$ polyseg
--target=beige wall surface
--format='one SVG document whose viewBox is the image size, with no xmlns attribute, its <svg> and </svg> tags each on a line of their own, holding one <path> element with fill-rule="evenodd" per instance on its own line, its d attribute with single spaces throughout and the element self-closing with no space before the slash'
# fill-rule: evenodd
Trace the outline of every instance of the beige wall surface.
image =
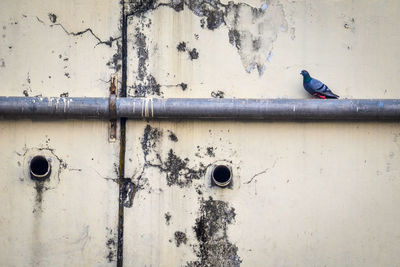
<svg viewBox="0 0 400 267">
<path fill-rule="evenodd" d="M 4 120 L 0 122 L 0 266 L 114 266 L 116 259 L 118 208 L 118 189 L 116 167 L 118 160 L 119 144 L 108 142 L 107 121 L 73 121 Z M 115 1 L 11 1 L 0 1 L 0 81 L 0 96 L 108 96 L 110 75 L 116 71 L 112 58 L 118 52 L 117 41 L 100 45 L 98 39 L 106 41 L 119 36 L 120 4 Z M 28 169 L 30 160 L 36 155 L 41 155 L 51 161 L 52 170 L 50 178 L 46 182 L 31 181 Z"/>
<path fill-rule="evenodd" d="M 125 209 L 124 264 L 139 266 L 397 266 L 400 261 L 400 245 L 399 178 L 400 126 L 395 123 L 287 123 L 178 121 L 140 122 L 129 121 L 127 127 L 126 176 L 131 177 L 137 188 L 131 209 Z M 137 4 L 129 6 L 134 12 L 128 21 L 128 92 L 130 96 L 153 97 L 309 98 L 302 87 L 301 70 L 305 69 L 323 81 L 342 98 L 400 98 L 399 27 L 398 14 L 400 1 L 282 1 L 265 1 L 170 1 L 157 1 L 147 6 Z M 210 170 L 216 164 L 225 164 L 233 169 L 233 186 L 223 189 L 210 185 Z"/>
<path fill-rule="evenodd" d="M 126 125 L 125 177 L 132 187 L 132 201 L 124 204 L 123 265 L 128 266 L 397 266 L 400 261 L 400 163 L 400 127 L 398 123 L 315 122 L 311 123 L 224 121 L 129 121 Z M 400 98 L 399 1 L 271 0 L 226 1 L 222 0 L 144 0 L 124 2 L 127 15 L 127 93 L 129 97 L 164 98 L 224 97 L 229 98 L 310 98 L 302 87 L 300 72 L 304 68 L 343 98 Z M 117 264 L 119 142 L 108 142 L 108 121 L 46 120 L 0 120 L 0 266 L 113 266 Z M 33 96 L 108 97 L 110 76 L 116 73 L 121 77 L 122 48 L 121 1 L 7 1 L 0 1 L 0 96 Z M 44 155 L 52 164 L 51 178 L 41 183 L 30 179 L 28 165 L 34 155 Z M 234 182 L 227 188 L 216 187 L 210 180 L 212 167 L 219 164 L 230 166 Z"/>
</svg>

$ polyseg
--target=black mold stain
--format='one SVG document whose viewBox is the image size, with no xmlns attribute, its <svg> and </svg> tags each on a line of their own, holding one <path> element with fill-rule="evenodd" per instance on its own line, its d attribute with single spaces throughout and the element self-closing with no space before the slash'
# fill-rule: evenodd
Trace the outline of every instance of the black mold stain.
<svg viewBox="0 0 400 267">
<path fill-rule="evenodd" d="M 176 135 L 171 131 L 168 132 L 170 132 L 169 136 L 168 136 L 171 141 L 176 142 L 178 141 L 178 139 Z"/>
<path fill-rule="evenodd" d="M 187 51 L 190 59 L 192 60 L 197 59 L 198 59 L 199 55 L 199 54 L 196 48 L 194 48 L 190 50 L 185 42 L 181 42 L 177 45 L 177 49 L 179 52 L 183 52 Z"/>
<path fill-rule="evenodd" d="M 200 18 L 200 24 L 201 28 L 203 28 L 204 30 L 205 26 L 205 21 L 203 17 L 201 20 Z"/>
<path fill-rule="evenodd" d="M 136 52 L 137 50 L 138 65 L 136 79 L 136 81 L 132 88 L 134 91 L 134 97 L 145 97 L 151 95 L 156 95 L 161 96 L 162 94 L 160 90 L 161 86 L 156 80 L 155 77 L 147 72 L 147 61 L 149 57 L 149 54 L 146 41 L 146 36 L 140 30 L 140 28 L 136 28 L 135 40 Z"/>
<path fill-rule="evenodd" d="M 57 16 L 55 14 L 51 13 L 49 13 L 48 16 L 50 20 L 52 23 L 56 23 L 57 19 Z"/>
<path fill-rule="evenodd" d="M 168 152 L 166 159 L 163 159 L 161 155 L 157 153 L 155 155 L 157 163 L 153 163 L 149 161 L 148 156 L 151 152 L 155 152 L 158 144 L 164 132 L 156 128 L 152 128 L 150 125 L 146 125 L 141 143 L 144 156 L 145 163 L 142 170 L 137 179 L 138 181 L 137 186 L 138 190 L 143 189 L 143 185 L 140 184 L 140 180 L 143 179 L 144 170 L 149 167 L 153 167 L 158 169 L 166 174 L 166 181 L 168 186 L 178 186 L 182 188 L 190 186 L 194 180 L 199 180 L 205 174 L 207 167 L 200 163 L 198 168 L 192 168 L 188 166 L 190 161 L 188 158 L 182 159 L 171 149 Z"/>
<path fill-rule="evenodd" d="M 184 52 L 186 49 L 186 43 L 184 42 L 180 42 L 177 46 L 177 50 L 181 52 Z"/>
<path fill-rule="evenodd" d="M 51 188 L 49 188 L 49 187 L 44 184 L 48 182 L 48 179 L 47 179 L 43 181 L 35 181 L 35 185 L 34 188 L 36 192 L 35 202 L 36 202 L 35 208 L 33 209 L 33 213 L 40 211 L 41 213 L 42 209 L 43 193 Z"/>
<path fill-rule="evenodd" d="M 196 48 L 194 48 L 190 51 L 188 51 L 189 55 L 191 60 L 198 59 L 199 55 L 199 54 Z"/>
<path fill-rule="evenodd" d="M 196 186 L 196 189 L 195 187 L 197 194 L 202 195 L 203 193 L 201 190 L 201 186 Z"/>
<path fill-rule="evenodd" d="M 229 42 L 233 45 L 239 50 L 241 49 L 241 37 L 239 31 L 235 29 L 230 29 L 228 33 L 229 41 Z"/>
<path fill-rule="evenodd" d="M 144 131 L 143 138 L 141 142 L 142 149 L 144 153 L 145 157 L 145 160 L 147 160 L 146 158 L 150 151 L 152 149 L 156 148 L 157 144 L 160 140 L 163 135 L 163 132 L 157 128 L 152 128 L 149 124 L 145 127 Z"/>
<path fill-rule="evenodd" d="M 206 266 L 240 266 L 241 260 L 237 253 L 238 249 L 236 245 L 232 244 L 229 240 L 227 233 L 228 226 L 234 222 L 236 214 L 234 208 L 229 207 L 228 203 L 223 201 L 215 200 L 211 197 L 207 200 L 202 199 L 199 212 L 201 216 L 196 219 L 195 225 L 193 228 L 199 243 L 199 247 L 194 247 L 194 251 L 199 259 L 196 261 L 188 262 L 187 266 L 195 267 Z"/>
<path fill-rule="evenodd" d="M 122 46 L 120 42 L 116 42 L 117 46 L 117 51 L 113 56 L 111 60 L 106 63 L 106 65 L 112 69 L 113 69 L 117 72 L 121 69 L 122 65 Z"/>
<path fill-rule="evenodd" d="M 171 2 L 171 6 L 175 11 L 179 12 L 183 10 L 184 8 L 184 0 L 172 0 Z"/>
<path fill-rule="evenodd" d="M 145 13 L 151 10 L 154 10 L 155 8 L 156 0 L 142 0 L 140 1 L 129 1 L 130 9 L 132 11 L 131 15 L 140 16 Z"/>
<path fill-rule="evenodd" d="M 60 94 L 60 97 L 68 97 L 69 95 L 69 93 L 67 92 L 63 92 L 65 93 Z"/>
<path fill-rule="evenodd" d="M 107 238 L 106 245 L 108 252 L 106 256 L 106 259 L 109 261 L 107 262 L 112 262 L 116 260 L 117 251 L 117 247 L 116 236 L 113 232 L 113 230 L 107 227 L 106 229 L 107 233 Z"/>
<path fill-rule="evenodd" d="M 134 183 L 133 184 L 130 178 L 123 178 L 122 181 L 122 200 L 123 206 L 128 208 L 132 207 L 134 195 L 135 195 L 136 187 Z"/>
<path fill-rule="evenodd" d="M 168 211 L 167 213 L 165 213 L 166 226 L 167 225 L 171 224 L 170 223 L 170 220 L 172 216 Z"/>
<path fill-rule="evenodd" d="M 187 89 L 188 85 L 187 84 L 182 82 L 183 83 L 178 84 L 178 87 L 179 85 L 182 89 L 182 91 L 185 91 Z"/>
<path fill-rule="evenodd" d="M 113 239 L 108 239 L 106 245 L 109 250 L 109 252 L 106 257 L 108 261 L 109 262 L 115 261 L 114 260 L 115 256 L 115 252 L 113 248 L 115 248 L 115 240 Z"/>
<path fill-rule="evenodd" d="M 135 43 L 137 51 L 138 64 L 137 77 L 139 80 L 143 81 L 147 73 L 146 62 L 148 58 L 148 50 L 146 46 L 146 37 L 143 33 L 139 31 L 139 28 L 136 29 L 137 32 L 135 36 L 136 39 Z"/>
<path fill-rule="evenodd" d="M 27 90 L 23 90 L 23 95 L 26 97 L 30 96 L 29 95 Z"/>
<path fill-rule="evenodd" d="M 224 98 L 224 92 L 219 90 L 218 91 L 214 92 L 216 91 L 211 92 L 211 96 L 214 98 Z"/>
<path fill-rule="evenodd" d="M 185 244 L 187 243 L 187 238 L 185 233 L 180 231 L 176 231 L 174 234 L 176 243 L 176 246 L 179 247 L 182 243 Z"/>
<path fill-rule="evenodd" d="M 156 95 L 161 96 L 162 94 L 160 90 L 161 86 L 152 75 L 147 75 L 145 81 L 137 84 L 135 83 L 133 87 L 134 91 L 134 96 L 137 97 L 145 97 L 149 95 Z"/>
<path fill-rule="evenodd" d="M 191 185 L 193 180 L 198 180 L 204 175 L 206 171 L 206 167 L 200 162 L 200 168 L 196 170 L 188 167 L 189 160 L 187 157 L 183 160 L 175 154 L 173 150 L 169 149 L 168 157 L 161 168 L 167 175 L 167 185 L 169 186 L 176 185 L 182 188 L 186 187 Z"/>
<path fill-rule="evenodd" d="M 212 147 L 207 147 L 207 155 L 211 157 L 215 157 L 214 148 Z"/>
<path fill-rule="evenodd" d="M 225 23 L 224 18 L 226 11 L 226 6 L 218 1 L 212 0 L 188 0 L 186 3 L 189 9 L 196 15 L 202 17 L 206 17 L 201 19 L 203 20 L 202 27 L 206 26 L 205 25 L 205 20 L 207 23 L 207 27 L 209 30 L 213 30 L 217 28 L 222 24 Z"/>
<path fill-rule="evenodd" d="M 68 73 L 64 73 L 64 77 L 65 76 L 68 78 L 70 78 L 70 74 Z"/>
</svg>

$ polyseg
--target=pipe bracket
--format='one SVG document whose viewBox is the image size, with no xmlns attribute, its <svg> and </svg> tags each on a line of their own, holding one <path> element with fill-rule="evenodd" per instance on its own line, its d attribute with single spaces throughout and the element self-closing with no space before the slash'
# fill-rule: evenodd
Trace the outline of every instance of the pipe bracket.
<svg viewBox="0 0 400 267">
<path fill-rule="evenodd" d="M 109 142 L 114 142 L 116 141 L 117 123 L 117 107 L 116 109 L 117 103 L 117 95 L 116 97 L 117 91 L 117 75 L 112 75 L 111 80 L 110 88 L 109 105 L 109 134 Z"/>
</svg>

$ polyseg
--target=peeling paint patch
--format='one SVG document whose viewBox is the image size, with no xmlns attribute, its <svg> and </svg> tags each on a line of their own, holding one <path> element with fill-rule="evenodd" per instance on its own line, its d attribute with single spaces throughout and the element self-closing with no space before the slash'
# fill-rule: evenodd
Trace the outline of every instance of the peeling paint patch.
<svg viewBox="0 0 400 267">
<path fill-rule="evenodd" d="M 147 0 L 135 5 L 131 4 L 131 9 L 134 15 L 139 16 L 144 14 L 149 11 L 154 10 L 161 6 L 171 8 L 178 12 L 184 9 L 184 5 L 197 16 L 201 17 L 200 22 L 202 28 L 206 28 L 210 30 L 214 30 L 224 25 L 229 29 L 228 38 L 230 43 L 236 47 L 240 56 L 244 69 L 250 73 L 256 68 L 261 76 L 263 74 L 268 56 L 273 49 L 273 45 L 277 38 L 279 32 L 288 32 L 288 24 L 283 7 L 279 0 L 268 0 L 258 8 L 254 7 L 242 2 L 238 3 L 231 1 L 226 5 L 219 0 L 171 0 L 168 2 L 159 3 L 155 0 Z M 291 28 L 290 37 L 294 39 L 294 28 Z M 180 51 L 186 47 L 179 47 Z"/>
<path fill-rule="evenodd" d="M 215 200 L 211 197 L 207 200 L 201 199 L 201 203 L 199 213 L 200 216 L 196 219 L 195 225 L 193 228 L 199 245 L 193 247 L 198 259 L 197 261 L 188 262 L 186 266 L 194 267 L 207 266 L 240 266 L 241 262 L 242 262 L 238 254 L 238 249 L 236 245 L 232 244 L 229 240 L 227 233 L 228 226 L 234 222 L 236 214 L 235 209 L 230 207 L 228 203 L 220 200 Z"/>
<path fill-rule="evenodd" d="M 247 72 L 251 72 L 256 67 L 260 76 L 264 70 L 267 59 L 273 48 L 273 44 L 277 38 L 279 31 L 286 32 L 288 27 L 283 7 L 278 0 L 272 0 L 267 2 L 267 6 L 261 6 L 261 8 L 255 8 L 242 3 L 236 4 L 230 3 L 226 15 L 226 23 L 229 30 L 229 42 L 236 47 L 240 56 L 244 68 Z"/>
</svg>

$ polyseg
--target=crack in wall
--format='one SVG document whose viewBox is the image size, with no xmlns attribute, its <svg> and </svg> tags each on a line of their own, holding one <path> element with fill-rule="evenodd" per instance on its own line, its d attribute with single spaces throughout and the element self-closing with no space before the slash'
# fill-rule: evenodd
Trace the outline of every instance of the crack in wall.
<svg viewBox="0 0 400 267">
<path fill-rule="evenodd" d="M 95 47 L 98 45 L 104 44 L 110 47 L 111 47 L 113 42 L 118 40 L 121 39 L 121 36 L 115 38 L 113 37 L 109 37 L 111 38 L 107 41 L 104 41 L 99 38 L 93 31 L 91 28 L 88 28 L 84 30 L 76 32 L 69 31 L 60 23 L 54 23 L 56 24 L 51 24 L 50 27 L 58 26 L 62 28 L 64 32 L 68 35 L 77 36 L 83 35 L 88 32 L 99 42 L 95 45 Z"/>
</svg>

